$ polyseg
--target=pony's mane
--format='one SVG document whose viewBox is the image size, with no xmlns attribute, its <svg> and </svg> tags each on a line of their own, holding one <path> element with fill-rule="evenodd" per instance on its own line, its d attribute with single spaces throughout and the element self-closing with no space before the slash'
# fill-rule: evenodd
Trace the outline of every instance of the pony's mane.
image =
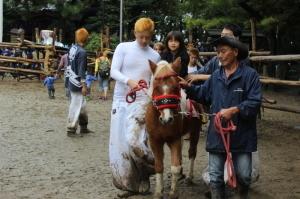
<svg viewBox="0 0 300 199">
<path fill-rule="evenodd" d="M 167 69 L 165 68 L 172 70 L 170 71 L 174 71 L 171 66 L 171 64 L 170 64 L 166 61 L 164 60 L 162 60 L 157 63 L 157 67 L 153 75 L 153 77 L 156 77 L 158 74 L 162 69 Z"/>
<path fill-rule="evenodd" d="M 156 76 L 157 78 L 157 74 L 158 75 L 160 71 L 165 70 L 170 70 L 174 72 L 175 72 L 172 67 L 171 64 L 164 60 L 162 60 L 157 63 L 157 67 L 154 73 L 151 78 L 149 90 L 148 88 L 148 95 L 151 96 L 152 96 L 153 90 L 153 83 Z"/>
</svg>

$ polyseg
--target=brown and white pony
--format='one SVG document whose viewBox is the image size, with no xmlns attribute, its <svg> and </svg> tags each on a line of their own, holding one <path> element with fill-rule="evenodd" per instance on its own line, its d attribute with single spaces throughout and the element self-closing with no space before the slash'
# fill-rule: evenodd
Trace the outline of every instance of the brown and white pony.
<svg viewBox="0 0 300 199">
<path fill-rule="evenodd" d="M 181 67 L 180 59 L 179 57 L 172 65 L 165 61 L 160 61 L 157 65 L 153 62 L 149 61 L 153 76 L 149 91 L 149 95 L 152 96 L 152 102 L 148 104 L 145 118 L 147 133 L 148 131 L 150 144 L 155 160 L 156 183 L 155 192 L 155 198 L 163 198 L 163 173 L 164 167 L 163 162 L 164 154 L 163 147 L 165 143 L 168 145 L 171 151 L 171 171 L 172 175 L 171 182 L 171 189 L 169 195 L 170 198 L 178 198 L 177 187 L 176 189 L 178 178 L 180 177 L 182 170 L 181 163 L 182 165 L 182 141 L 181 137 L 186 133 L 190 133 L 190 146 L 189 150 L 190 168 L 188 175 L 189 180 L 193 178 L 193 171 L 195 156 L 196 158 L 198 140 L 201 127 L 201 123 L 199 118 L 185 116 L 179 113 L 184 111 L 184 106 L 182 106 L 186 101 L 185 97 L 181 96 L 183 93 L 180 87 L 178 75 Z M 198 107 L 196 103 L 194 107 Z"/>
</svg>

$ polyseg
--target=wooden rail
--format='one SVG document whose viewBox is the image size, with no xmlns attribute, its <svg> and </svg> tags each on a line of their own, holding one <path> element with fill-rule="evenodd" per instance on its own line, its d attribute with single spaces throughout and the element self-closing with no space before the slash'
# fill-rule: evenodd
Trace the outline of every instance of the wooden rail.
<svg viewBox="0 0 300 199">
<path fill-rule="evenodd" d="M 264 103 L 262 104 L 262 108 L 264 108 L 276 110 L 288 112 L 300 114 L 300 110 L 298 108 L 298 110 L 294 108 L 285 106 L 281 106 L 275 105 L 277 106 L 273 105 L 269 105 Z"/>
<path fill-rule="evenodd" d="M 37 63 L 44 63 L 44 59 L 34 60 L 35 59 L 30 59 L 19 57 L 12 57 L 4 56 L 0 55 L 0 61 L 5 62 L 16 62 L 20 63 L 22 62 Z"/>
<path fill-rule="evenodd" d="M 38 70 L 26 69 L 18 68 L 8 67 L 0 66 L 0 70 L 2 70 L 6 72 L 11 72 L 9 71 L 16 72 L 22 72 L 34 74 L 41 74 L 46 75 L 45 71 Z"/>
<path fill-rule="evenodd" d="M 277 85 L 294 86 L 300 86 L 300 81 L 281 80 L 278 79 L 268 78 L 264 76 L 260 78 L 260 82 L 264 84 L 272 84 Z M 209 79 L 210 75 L 206 75 L 202 74 L 204 75 L 201 74 L 200 76 L 199 74 L 197 79 L 200 81 L 204 81 L 208 79 Z"/>
<path fill-rule="evenodd" d="M 262 56 L 269 55 L 272 53 L 269 51 L 249 51 L 249 56 Z M 199 55 L 202 56 L 213 56 L 217 55 L 217 52 L 199 52 Z"/>
<path fill-rule="evenodd" d="M 248 58 L 252 61 L 257 62 L 268 62 L 285 61 L 300 61 L 300 55 L 298 54 L 294 54 L 296 55 L 280 55 L 264 56 L 255 56 Z"/>
</svg>

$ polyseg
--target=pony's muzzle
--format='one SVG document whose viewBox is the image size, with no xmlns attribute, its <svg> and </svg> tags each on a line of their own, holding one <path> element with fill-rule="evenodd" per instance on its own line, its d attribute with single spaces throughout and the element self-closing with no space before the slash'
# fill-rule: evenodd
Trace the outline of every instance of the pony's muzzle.
<svg viewBox="0 0 300 199">
<path fill-rule="evenodd" d="M 161 112 L 160 117 L 159 115 L 159 120 L 161 124 L 166 125 L 166 124 L 170 124 L 174 121 L 174 117 L 170 109 L 163 109 Z"/>
</svg>

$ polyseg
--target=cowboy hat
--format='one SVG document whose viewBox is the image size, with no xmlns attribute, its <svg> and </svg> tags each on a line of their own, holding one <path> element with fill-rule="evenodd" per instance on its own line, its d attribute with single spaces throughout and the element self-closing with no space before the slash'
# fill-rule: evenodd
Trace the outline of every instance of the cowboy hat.
<svg viewBox="0 0 300 199">
<path fill-rule="evenodd" d="M 234 48 L 238 49 L 238 53 L 237 58 L 238 60 L 242 60 L 248 57 L 248 52 L 249 54 L 248 48 L 245 44 L 241 42 L 237 39 L 233 37 L 225 36 L 224 36 L 217 39 L 213 42 L 213 45 L 217 47 L 217 46 L 222 45 L 227 45 L 233 48 Z"/>
</svg>

